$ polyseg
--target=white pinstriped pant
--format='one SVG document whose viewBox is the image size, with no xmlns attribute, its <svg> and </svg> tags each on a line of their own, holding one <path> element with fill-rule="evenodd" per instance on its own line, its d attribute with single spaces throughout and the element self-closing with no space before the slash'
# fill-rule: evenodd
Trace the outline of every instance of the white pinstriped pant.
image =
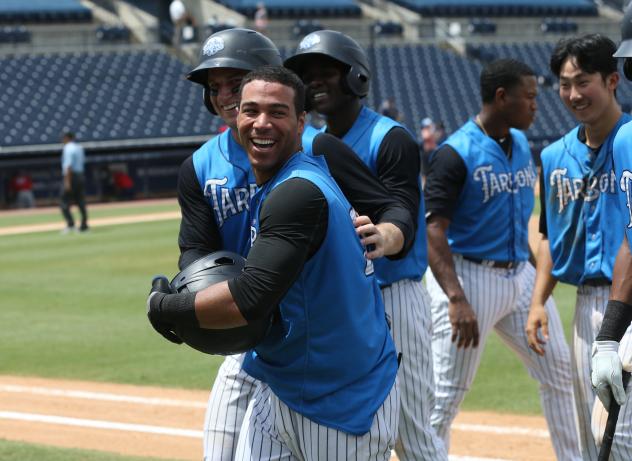
<svg viewBox="0 0 632 461">
<path fill-rule="evenodd" d="M 581 459 L 579 445 L 571 379 L 570 355 L 560 318 L 551 297 L 545 304 L 548 313 L 550 338 L 544 357 L 540 357 L 528 348 L 525 330 L 536 269 L 529 263 L 523 263 L 515 269 L 492 268 L 466 260 L 456 254 L 454 258 L 456 271 L 466 296 L 477 316 L 480 339 L 478 348 L 458 349 L 451 339 L 451 326 L 448 315 L 448 299 L 430 272 L 427 276 L 427 287 L 432 300 L 433 328 L 433 348 L 436 391 L 436 404 L 430 421 L 449 446 L 449 428 L 474 378 L 489 334 L 494 329 L 505 343 L 516 352 L 527 368 L 530 375 L 540 383 L 540 399 L 557 458 L 564 461 Z M 499 372 L 503 371 L 500 363 Z"/>
<path fill-rule="evenodd" d="M 399 431 L 395 450 L 401 461 L 415 460 L 422 461 L 447 461 L 447 451 L 441 439 L 430 424 L 430 416 L 434 403 L 434 379 L 432 365 L 430 304 L 427 292 L 421 281 L 403 280 L 381 290 L 385 307 L 391 321 L 391 332 L 397 351 L 403 353 L 398 375 L 402 405 L 400 412 Z M 243 355 L 227 356 L 220 367 L 208 401 L 204 426 L 204 461 L 233 461 L 239 431 L 246 409 L 258 382 L 242 370 Z"/>
<path fill-rule="evenodd" d="M 583 456 L 585 460 L 597 460 L 599 449 L 595 442 L 595 436 L 601 439 L 607 418 L 607 414 L 600 404 L 595 408 L 596 395 L 592 388 L 590 376 L 592 344 L 600 329 L 608 300 L 610 287 L 605 285 L 597 287 L 582 285 L 577 288 L 576 308 L 573 323 L 573 361 L 575 365 L 573 369 L 573 386 L 575 394 L 579 425 L 579 430 Z M 632 404 L 628 403 L 621 407 L 610 457 L 612 461 L 627 461 L 632 460 Z M 619 353 L 622 361 L 629 361 L 632 354 L 632 327 L 629 326 L 620 344 Z M 594 426 L 591 431 L 591 415 Z M 593 416 L 593 408 L 597 409 Z"/>
<path fill-rule="evenodd" d="M 259 382 L 242 370 L 244 354 L 227 356 L 219 369 L 209 397 L 205 417 L 203 439 L 204 461 L 233 461 L 240 429 L 249 403 Z"/>
<path fill-rule="evenodd" d="M 395 441 L 399 416 L 399 394 L 397 380 L 386 399 L 375 415 L 369 432 L 360 436 L 345 433 L 319 424 L 292 410 L 275 396 L 266 383 L 260 383 L 257 387 L 246 412 L 240 433 L 235 457 L 235 461 L 352 461 L 389 461 Z"/>
<path fill-rule="evenodd" d="M 403 353 L 398 373 L 401 401 L 399 428 L 398 437 L 395 449 L 400 461 L 447 461 L 447 451 L 443 442 L 429 422 L 434 403 L 434 381 L 431 340 L 432 323 L 430 311 L 430 298 L 422 282 L 404 279 L 382 289 L 385 309 L 391 320 L 391 332 L 397 351 Z"/>
</svg>

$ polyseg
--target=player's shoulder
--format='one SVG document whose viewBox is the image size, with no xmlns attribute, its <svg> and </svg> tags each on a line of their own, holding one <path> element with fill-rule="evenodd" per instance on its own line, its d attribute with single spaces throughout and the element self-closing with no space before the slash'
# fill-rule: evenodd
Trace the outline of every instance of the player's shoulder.
<svg viewBox="0 0 632 461">
<path fill-rule="evenodd" d="M 558 139 L 553 142 L 547 146 L 542 150 L 540 155 L 541 159 L 548 159 L 552 157 L 555 158 L 559 157 L 560 153 L 572 149 L 574 144 L 578 143 L 578 133 L 580 126 L 578 125 Z"/>
<path fill-rule="evenodd" d="M 618 145 L 628 145 L 626 146 L 632 145 L 632 121 L 628 121 L 627 123 L 623 124 L 616 134 L 614 140 L 615 150 Z"/>
</svg>

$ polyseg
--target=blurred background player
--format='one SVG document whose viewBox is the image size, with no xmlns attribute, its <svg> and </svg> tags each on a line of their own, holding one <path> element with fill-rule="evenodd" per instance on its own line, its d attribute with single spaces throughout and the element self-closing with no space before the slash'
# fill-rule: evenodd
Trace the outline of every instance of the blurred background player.
<svg viewBox="0 0 632 461">
<path fill-rule="evenodd" d="M 258 186 L 256 194 L 252 197 L 251 246 L 243 273 L 233 279 L 218 283 L 196 293 L 171 294 L 152 291 L 148 300 L 150 318 L 157 322 L 186 323 L 204 328 L 234 328 L 264 318 L 277 311 L 278 318 L 267 337 L 245 356 L 243 364 L 245 372 L 261 380 L 246 413 L 235 456 L 236 460 L 302 459 L 308 461 L 362 459 L 388 460 L 396 437 L 398 416 L 397 361 L 372 263 L 354 227 L 352 207 L 333 180 L 323 157 L 302 152 L 301 141 L 305 118 L 303 84 L 294 73 L 280 67 L 263 67 L 248 74 L 243 82 L 237 126 Z"/>
<path fill-rule="evenodd" d="M 60 208 L 63 216 L 66 222 L 66 227 L 61 233 L 67 233 L 75 230 L 75 221 L 70 209 L 71 204 L 74 203 L 78 206 L 81 218 L 81 223 L 78 231 L 83 232 L 88 230 L 88 219 L 85 198 L 85 181 L 84 177 L 85 161 L 85 152 L 82 146 L 76 142 L 74 133 L 67 131 L 62 136 L 63 149 L 61 158 L 62 174 L 62 184 Z"/>
<path fill-rule="evenodd" d="M 554 339 L 549 346 L 552 352 L 541 360 L 528 349 L 525 330 L 535 271 L 529 260 L 528 223 L 533 207 L 536 172 L 528 142 L 523 132 L 533 123 L 536 111 L 537 82 L 533 70 L 521 62 L 502 58 L 487 65 L 480 75 L 482 107 L 479 113 L 448 138 L 432 156 L 425 189 L 429 261 L 432 272 L 427 275 L 428 290 L 432 299 L 434 368 L 436 385 L 436 403 L 432 416 L 432 424 L 448 445 L 450 426 L 475 376 L 487 338 L 493 328 L 505 343 L 516 352 L 532 376 L 540 383 L 540 397 L 556 455 L 559 460 L 580 460 L 571 385 L 569 350 L 563 335 L 562 324 L 551 297 L 546 303 Z"/>
<path fill-rule="evenodd" d="M 337 31 L 323 30 L 309 34 L 302 39 L 295 54 L 285 61 L 285 66 L 295 71 L 307 85 L 308 106 L 326 118 L 326 126 L 321 129 L 339 138 L 351 147 L 392 195 L 415 216 L 417 225 L 413 249 L 402 261 L 391 261 L 385 258 L 375 261 L 376 274 L 381 287 L 387 313 L 391 319 L 392 333 L 398 351 L 402 354 L 399 374 L 402 404 L 396 453 L 401 460 L 439 460 L 448 458 L 445 447 L 430 425 L 429 417 L 433 402 L 432 356 L 430 346 L 431 323 L 429 318 L 427 293 L 421 281 L 427 265 L 423 202 L 420 184 L 420 163 L 417 143 L 407 130 L 397 122 L 374 111 L 363 105 L 362 100 L 368 93 L 371 76 L 368 59 L 363 49 L 352 38 Z"/>
<path fill-rule="evenodd" d="M 189 80 L 202 85 L 204 102 L 210 112 L 219 116 L 228 127 L 222 134 L 209 141 L 184 162 L 180 168 L 178 186 L 178 198 L 182 213 L 179 240 L 180 251 L 179 268 L 184 268 L 191 262 L 216 250 L 225 249 L 247 256 L 250 246 L 250 226 L 248 204 L 256 187 L 254 175 L 236 130 L 240 87 L 243 77 L 249 71 L 265 65 L 277 65 L 281 63 L 279 51 L 271 41 L 255 31 L 244 29 L 231 29 L 213 34 L 207 39 L 201 53 L 199 66 L 188 74 Z M 303 137 L 303 147 L 307 152 L 325 155 L 332 174 L 357 211 L 363 216 L 357 218 L 358 232 L 364 235 L 363 243 L 376 245 L 375 250 L 368 253 L 368 257 L 378 257 L 385 253 L 405 252 L 412 245 L 414 224 L 408 211 L 400 206 L 372 176 L 370 172 L 348 147 L 333 136 L 317 133 L 313 130 Z M 228 356 L 220 367 L 210 395 L 205 419 L 204 446 L 205 460 L 232 460 L 235 452 L 238 434 L 246 408 L 254 392 L 256 381 L 241 369 L 244 356 Z M 372 220 L 381 223 L 374 226 Z"/>
<path fill-rule="evenodd" d="M 559 140 L 544 149 L 541 154 L 540 203 L 540 232 L 543 236 L 538 248 L 536 277 L 527 328 L 529 345 L 539 355 L 549 354 L 547 342 L 555 339 L 548 329 L 548 314 L 544 305 L 558 281 L 578 286 L 573 325 L 572 374 L 581 445 L 585 459 L 598 459 L 598 449 L 591 430 L 591 415 L 595 401 L 595 394 L 590 382 L 590 361 L 592 344 L 601 324 L 610 289 L 615 256 L 623 238 L 625 223 L 622 214 L 612 213 L 618 202 L 612 154 L 614 138 L 620 128 L 632 118 L 622 112 L 615 95 L 619 79 L 616 60 L 612 55 L 617 47 L 609 38 L 596 34 L 562 40 L 553 51 L 550 62 L 551 71 L 559 78 L 559 97 L 580 124 Z M 632 432 L 627 430 L 625 437 L 616 437 L 611 459 L 628 459 L 632 451 Z M 620 420 L 630 418 L 622 412 Z M 607 417 L 602 414 L 604 426 Z"/>
</svg>

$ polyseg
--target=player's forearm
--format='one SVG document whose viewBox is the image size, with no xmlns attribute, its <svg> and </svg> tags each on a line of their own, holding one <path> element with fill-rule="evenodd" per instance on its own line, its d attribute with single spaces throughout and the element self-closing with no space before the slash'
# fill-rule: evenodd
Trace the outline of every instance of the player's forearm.
<svg viewBox="0 0 632 461">
<path fill-rule="evenodd" d="M 431 217 L 427 224 L 428 252 L 428 258 L 430 267 L 435 278 L 451 302 L 455 302 L 465 300 L 465 295 L 457 276 L 451 251 L 446 236 L 447 220 L 440 218 L 435 218 Z"/>
<path fill-rule="evenodd" d="M 612 284 L 610 295 L 610 299 L 632 305 L 632 254 L 626 237 L 623 241 L 616 257 L 613 271 Z"/>
<path fill-rule="evenodd" d="M 533 292 L 532 295 L 532 305 L 543 305 L 552 293 L 554 288 L 557 283 L 557 279 L 551 274 L 553 268 L 553 264 L 548 238 L 544 238 L 539 241 L 537 256 L 536 274 Z"/>
<path fill-rule="evenodd" d="M 378 223 L 376 226 L 382 235 L 384 242 L 384 256 L 395 255 L 401 252 L 404 245 L 404 236 L 401 230 L 395 225 L 391 223 L 386 222 L 382 223 Z"/>
<path fill-rule="evenodd" d="M 222 282 L 210 286 L 205 289 L 198 292 L 195 298 L 195 314 L 199 323 L 200 327 L 212 329 L 231 328 L 247 325 L 247 322 L 241 313 L 235 302 L 226 282 Z"/>
</svg>

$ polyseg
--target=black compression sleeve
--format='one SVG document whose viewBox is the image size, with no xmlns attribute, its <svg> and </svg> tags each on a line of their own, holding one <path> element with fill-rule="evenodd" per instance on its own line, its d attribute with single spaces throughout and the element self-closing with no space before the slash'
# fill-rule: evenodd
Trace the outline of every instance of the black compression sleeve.
<svg viewBox="0 0 632 461">
<path fill-rule="evenodd" d="M 386 222 L 392 223 L 401 230 L 405 241 L 401 256 L 405 255 L 414 242 L 415 224 L 410 212 L 406 207 L 393 197 L 349 146 L 336 137 L 326 133 L 321 133 L 314 138 L 312 150 L 314 155 L 324 155 L 332 175 L 346 197 L 357 212 L 361 215 L 366 215 L 370 217 L 373 223 Z"/>
<path fill-rule="evenodd" d="M 632 305 L 627 304 L 619 301 L 609 300 L 603 320 L 601 328 L 596 338 L 596 341 L 615 341 L 620 342 L 626 331 L 632 321 Z"/>
<path fill-rule="evenodd" d="M 400 127 L 395 127 L 388 132 L 381 142 L 377 157 L 377 165 L 378 177 L 389 193 L 410 211 L 416 229 L 420 203 L 420 158 L 418 144 L 406 130 Z"/>
<path fill-rule="evenodd" d="M 249 322 L 271 313 L 302 271 L 304 264 L 320 247 L 326 235 L 328 223 L 328 204 L 322 192 L 310 181 L 300 178 L 295 178 L 286 181 L 275 188 L 267 197 L 261 207 L 259 232 L 249 253 L 244 271 L 239 277 L 228 281 L 228 285 L 235 301 L 245 319 Z"/>
<path fill-rule="evenodd" d="M 546 200 L 545 179 L 543 174 L 541 171 L 540 176 L 539 192 L 540 208 L 539 227 L 539 231 L 543 236 L 548 237 L 548 231 L 546 217 Z"/>
<path fill-rule="evenodd" d="M 430 161 L 429 169 L 426 179 L 424 192 L 426 208 L 426 215 L 435 214 L 445 218 L 451 219 L 454 212 L 458 205 L 458 200 L 464 186 L 467 175 L 467 168 L 461 156 L 450 146 L 446 144 L 434 152 Z"/>
<path fill-rule="evenodd" d="M 178 239 L 180 254 L 178 265 L 181 270 L 195 260 L 208 254 L 222 249 L 221 237 L 214 217 L 212 208 L 204 197 L 203 192 L 198 181 L 193 164 L 192 157 L 188 157 L 181 165 L 178 176 L 178 200 L 182 214 Z"/>
</svg>

